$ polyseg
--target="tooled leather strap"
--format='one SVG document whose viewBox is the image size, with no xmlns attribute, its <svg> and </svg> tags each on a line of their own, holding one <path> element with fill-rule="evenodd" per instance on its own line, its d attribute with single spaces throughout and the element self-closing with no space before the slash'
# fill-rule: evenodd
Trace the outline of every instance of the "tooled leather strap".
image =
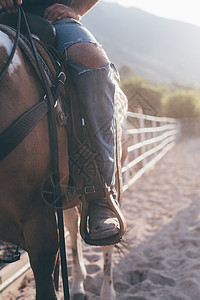
<svg viewBox="0 0 200 300">
<path fill-rule="evenodd" d="M 47 113 L 49 110 L 49 105 L 46 99 L 44 99 L 29 109 L 25 112 L 9 125 L 9 127 L 3 131 L 0 135 L 0 161 L 4 158 L 17 147 L 17 146 L 32 130 Z M 65 79 L 65 74 L 61 72 L 57 80 L 57 85 L 53 92 L 54 100 L 55 101 L 61 93 Z"/>
</svg>

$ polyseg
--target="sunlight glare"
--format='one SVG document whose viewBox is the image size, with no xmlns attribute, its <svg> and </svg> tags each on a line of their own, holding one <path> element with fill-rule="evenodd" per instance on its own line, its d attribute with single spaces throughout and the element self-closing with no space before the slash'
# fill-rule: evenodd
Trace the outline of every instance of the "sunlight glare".
<svg viewBox="0 0 200 300">
<path fill-rule="evenodd" d="M 115 2 L 121 5 L 129 7 L 132 6 L 139 8 L 156 15 L 163 17 L 172 19 L 179 20 L 190 23 L 200 26 L 199 0 L 184 0 L 186 1 L 180 0 L 170 0 L 166 1 L 156 0 L 105 0 L 103 1 L 110 2 Z"/>
</svg>

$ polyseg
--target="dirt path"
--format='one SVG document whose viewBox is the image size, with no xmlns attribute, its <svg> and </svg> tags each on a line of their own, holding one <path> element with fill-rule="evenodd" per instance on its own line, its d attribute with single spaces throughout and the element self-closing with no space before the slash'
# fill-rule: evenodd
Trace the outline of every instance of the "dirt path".
<svg viewBox="0 0 200 300">
<path fill-rule="evenodd" d="M 128 226 L 128 232 L 124 238 L 127 248 L 123 248 L 125 254 L 120 254 L 116 249 L 114 255 L 114 282 L 118 300 L 200 300 L 200 189 L 199 185 L 200 179 L 200 138 L 185 138 L 180 141 L 156 166 L 139 180 L 125 193 L 123 203 L 123 210 Z M 84 244 L 83 249 L 88 275 L 85 282 L 85 286 L 89 300 L 99 299 L 99 295 L 102 276 L 102 258 L 101 249 L 97 247 L 91 247 Z M 11 300 L 18 299 L 22 300 L 26 299 L 30 300 L 34 299 L 34 281 L 30 275 L 26 280 L 26 288 L 12 290 L 2 299 Z M 71 256 L 69 252 L 69 273 L 71 266 Z"/>
</svg>

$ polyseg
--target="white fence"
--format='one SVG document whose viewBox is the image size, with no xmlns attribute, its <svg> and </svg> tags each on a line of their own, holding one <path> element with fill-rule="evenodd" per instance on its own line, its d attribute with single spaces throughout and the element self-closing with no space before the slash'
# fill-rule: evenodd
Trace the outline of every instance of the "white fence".
<svg viewBox="0 0 200 300">
<path fill-rule="evenodd" d="M 123 189 L 125 191 L 139 178 L 150 168 L 166 154 L 175 144 L 177 138 L 180 133 L 180 124 L 178 120 L 170 118 L 160 117 L 155 117 L 136 113 L 128 112 L 127 115 L 127 130 L 126 132 L 127 136 L 128 154 L 124 166 L 122 170 L 124 180 L 124 184 Z"/>
</svg>

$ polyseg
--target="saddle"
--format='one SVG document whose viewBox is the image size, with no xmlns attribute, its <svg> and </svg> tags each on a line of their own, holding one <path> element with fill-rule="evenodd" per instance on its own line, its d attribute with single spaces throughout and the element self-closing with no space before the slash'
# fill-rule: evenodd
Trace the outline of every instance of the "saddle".
<svg viewBox="0 0 200 300">
<path fill-rule="evenodd" d="M 74 188 L 74 182 L 68 184 L 72 187 L 67 188 L 68 196 L 70 193 L 70 188 L 72 191 L 72 198 L 66 206 L 65 204 L 65 208 L 69 208 L 82 203 L 81 234 L 86 243 L 93 245 L 101 245 L 114 244 L 120 241 L 121 237 L 126 229 L 124 218 L 120 211 L 118 206 L 112 196 L 112 194 L 102 181 L 99 174 L 97 165 L 95 165 L 98 174 L 96 180 L 99 184 L 98 185 L 87 186 L 83 188 L 84 184 L 84 178 L 77 179 L 79 174 L 75 172 L 73 176 L 77 181 Z M 38 16 L 26 14 L 30 27 L 31 33 L 35 40 L 36 47 L 40 55 L 41 60 L 46 73 L 49 80 L 50 86 L 53 86 L 57 73 L 56 69 L 58 68 L 57 61 L 63 65 L 63 60 L 54 48 L 56 44 L 56 31 L 50 22 Z M 109 239 L 92 241 L 88 238 L 87 224 L 88 206 L 88 200 L 92 199 L 95 191 L 95 198 L 100 194 L 102 199 L 102 192 L 107 198 L 109 203 L 116 215 L 119 221 L 121 230 L 119 234 L 112 239 Z M 82 126 L 78 125 L 76 121 L 81 119 L 82 114 L 80 111 L 79 105 L 77 100 L 76 91 L 73 90 L 73 84 L 70 78 L 70 74 L 68 74 L 67 87 L 70 83 L 70 94 L 66 93 L 66 89 L 64 92 L 65 96 L 68 95 L 68 108 L 70 112 L 73 126 L 71 126 L 71 133 L 70 146 L 73 146 L 68 151 L 74 154 L 74 149 L 80 148 L 80 143 L 82 146 L 81 151 L 85 149 L 85 139 L 88 138 L 87 133 L 84 133 Z M 24 22 L 21 23 L 21 32 L 19 45 L 30 61 L 40 78 L 40 75 L 35 64 L 35 61 L 28 42 L 26 38 L 27 31 Z M 15 14 L 2 13 L 0 16 L 0 23 L 5 24 L 0 26 L 4 31 L 14 37 L 12 28 L 16 29 L 17 21 L 17 15 Z M 74 138 L 74 132 L 76 137 L 76 131 L 83 133 L 80 141 L 78 137 Z M 122 186 L 119 182 L 122 180 L 118 177 L 116 182 L 118 183 L 118 192 Z M 65 121 L 67 117 L 61 109 L 61 118 L 63 121 L 63 113 Z M 3 25 L 9 26 L 10 29 L 5 29 Z M 74 170 L 74 161 L 72 161 L 73 168 Z M 78 126 L 77 130 L 74 129 L 75 126 Z M 67 68 L 65 65 L 65 69 L 67 73 Z M 86 145 L 87 150 L 88 152 L 88 145 Z M 79 164 L 79 161 L 75 162 Z M 73 194 L 75 190 L 75 195 Z"/>
<path fill-rule="evenodd" d="M 44 44 L 49 45 L 55 47 L 57 39 L 56 38 L 56 31 L 51 22 L 39 16 L 33 15 L 27 13 L 26 15 L 30 28 L 32 35 L 37 39 L 43 42 Z M 0 24 L 3 24 L 13 28 L 16 29 L 17 25 L 17 14 L 10 14 L 5 12 L 0 14 Z M 21 27 L 20 31 L 22 35 L 26 37 L 27 35 L 27 31 L 26 26 L 24 20 L 22 20 Z"/>
</svg>

